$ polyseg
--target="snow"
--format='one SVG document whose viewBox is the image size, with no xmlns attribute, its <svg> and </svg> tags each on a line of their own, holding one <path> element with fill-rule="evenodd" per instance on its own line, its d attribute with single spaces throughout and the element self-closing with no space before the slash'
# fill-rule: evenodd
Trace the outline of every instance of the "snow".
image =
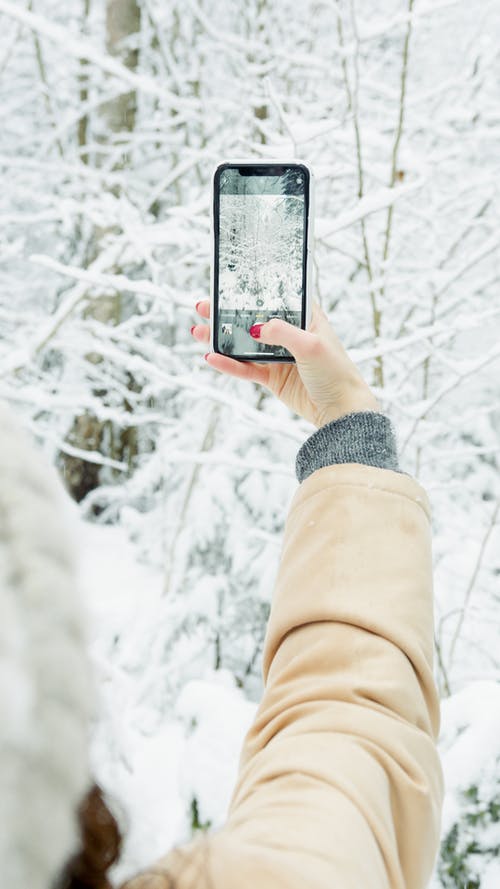
<svg viewBox="0 0 500 889">
<path fill-rule="evenodd" d="M 244 735 L 251 723 L 256 708 L 235 685 L 233 674 L 226 670 L 205 670 L 203 678 L 188 681 L 183 685 L 162 720 L 153 719 L 146 701 L 148 692 L 141 666 L 147 656 L 142 643 L 157 612 L 161 598 L 161 575 L 139 560 L 137 551 L 124 528 L 117 526 L 96 526 L 82 521 L 78 530 L 80 545 L 80 585 L 88 607 L 88 632 L 92 642 L 90 648 L 99 702 L 98 724 L 93 737 L 92 758 L 95 775 L 107 792 L 126 837 L 123 854 L 114 874 L 115 880 L 123 880 L 165 853 L 173 844 L 189 840 L 192 799 L 196 797 L 200 821 L 216 827 L 224 823 L 237 772 L 237 766 Z M 203 607 L 207 597 L 209 579 L 195 591 Z M 119 639 L 124 635 L 127 641 L 126 651 L 120 651 Z"/>
<path fill-rule="evenodd" d="M 240 689 L 235 688 L 233 675 L 226 671 L 215 671 L 206 679 L 188 682 L 180 693 L 176 706 L 176 714 L 187 728 L 188 736 L 184 749 L 180 776 L 185 799 L 189 803 L 193 797 L 197 798 L 200 823 L 209 821 L 214 828 L 222 826 L 227 816 L 228 805 L 236 782 L 238 760 L 244 736 L 254 717 L 256 706 L 246 700 Z"/>
<path fill-rule="evenodd" d="M 481 875 L 481 889 L 497 889 L 500 884 L 500 861 L 491 861 Z"/>
<path fill-rule="evenodd" d="M 19 7 L 7 0 L 0 0 L 0 12 L 6 13 L 9 17 L 26 25 L 56 44 L 64 47 L 65 52 L 71 54 L 78 59 L 87 59 L 104 71 L 117 77 L 131 87 L 169 100 L 176 106 L 179 100 L 174 94 L 168 94 L 163 87 L 149 77 L 137 75 L 115 59 L 101 51 L 90 42 L 84 39 L 74 37 L 69 30 L 49 21 L 45 17 Z"/>
<path fill-rule="evenodd" d="M 469 684 L 450 698 L 445 698 L 442 702 L 442 728 L 440 736 L 440 749 L 447 792 L 443 812 L 443 834 L 447 833 L 455 821 L 459 819 L 458 793 L 472 786 L 481 784 L 485 773 L 488 778 L 494 778 L 500 753 L 500 684 L 488 681 L 476 681 Z M 495 830 L 496 839 L 500 841 L 500 827 L 497 823 Z"/>
</svg>

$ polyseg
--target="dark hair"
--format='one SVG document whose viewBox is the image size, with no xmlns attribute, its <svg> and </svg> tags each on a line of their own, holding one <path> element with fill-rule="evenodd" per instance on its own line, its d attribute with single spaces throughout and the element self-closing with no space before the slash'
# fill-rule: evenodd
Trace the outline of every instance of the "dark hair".
<svg viewBox="0 0 500 889">
<path fill-rule="evenodd" d="M 69 859 L 55 883 L 53 889 L 113 889 L 107 876 L 108 870 L 119 859 L 122 843 L 122 837 L 116 820 L 106 804 L 101 788 L 95 783 L 80 803 L 77 813 L 81 846 L 75 854 Z"/>
</svg>

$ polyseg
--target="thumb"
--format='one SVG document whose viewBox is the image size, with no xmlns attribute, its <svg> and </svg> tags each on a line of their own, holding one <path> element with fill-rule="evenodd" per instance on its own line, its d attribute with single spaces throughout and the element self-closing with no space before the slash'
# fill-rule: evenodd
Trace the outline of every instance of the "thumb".
<svg viewBox="0 0 500 889">
<path fill-rule="evenodd" d="M 284 401 L 296 411 L 319 426 L 346 413 L 358 410 L 380 410 L 380 406 L 356 366 L 351 360 L 337 335 L 331 326 L 327 317 L 317 303 L 313 303 L 311 329 L 304 330 L 279 318 L 273 318 L 264 323 L 253 325 L 250 330 L 251 335 L 267 344 L 283 346 L 292 354 L 296 362 L 296 369 L 304 386 L 310 403 L 305 405 L 303 394 L 295 392 L 292 402 Z"/>
<path fill-rule="evenodd" d="M 298 327 L 278 318 L 273 318 L 266 322 L 254 324 L 249 331 L 253 337 L 269 345 L 277 345 L 285 347 L 294 357 L 299 364 L 309 363 L 320 357 L 323 351 L 321 340 L 316 334 Z"/>
</svg>

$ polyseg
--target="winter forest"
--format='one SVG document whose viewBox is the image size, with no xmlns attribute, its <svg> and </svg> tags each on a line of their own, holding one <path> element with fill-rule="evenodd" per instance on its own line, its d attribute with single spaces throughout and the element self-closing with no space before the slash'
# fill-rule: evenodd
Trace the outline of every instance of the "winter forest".
<svg viewBox="0 0 500 889">
<path fill-rule="evenodd" d="M 210 181 L 214 167 L 228 157 L 299 158 L 312 166 L 316 182 L 314 293 L 397 429 L 401 466 L 425 486 L 433 508 L 436 676 L 442 698 L 441 752 L 447 787 L 441 848 L 431 889 L 492 889 L 500 884 L 500 406 L 500 7 L 496 0 L 384 0 L 232 0 L 0 0 L 0 79 L 1 101 L 0 396 L 10 404 L 62 476 L 79 523 L 80 581 L 88 612 L 90 648 L 100 706 L 91 744 L 94 773 L 124 817 L 125 849 L 115 877 L 124 878 L 197 831 L 223 824 L 241 744 L 262 692 L 261 652 L 288 504 L 296 489 L 295 454 L 313 428 L 257 385 L 218 374 L 203 361 L 203 348 L 190 337 L 196 301 L 208 297 L 210 274 Z"/>
</svg>

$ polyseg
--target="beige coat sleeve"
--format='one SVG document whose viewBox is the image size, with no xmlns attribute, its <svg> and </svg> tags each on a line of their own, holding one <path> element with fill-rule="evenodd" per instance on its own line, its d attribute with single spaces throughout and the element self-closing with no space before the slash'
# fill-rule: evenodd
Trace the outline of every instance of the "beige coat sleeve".
<svg viewBox="0 0 500 889">
<path fill-rule="evenodd" d="M 224 828 L 172 852 L 157 865 L 171 874 L 178 889 L 325 889 L 424 889 L 427 885 L 438 848 L 443 790 L 442 771 L 435 744 L 439 728 L 439 702 L 433 678 L 433 600 L 429 501 L 425 492 L 411 476 L 360 464 L 341 464 L 317 470 L 299 486 L 290 508 L 263 655 L 264 695 L 241 752 L 239 775 Z"/>
</svg>

